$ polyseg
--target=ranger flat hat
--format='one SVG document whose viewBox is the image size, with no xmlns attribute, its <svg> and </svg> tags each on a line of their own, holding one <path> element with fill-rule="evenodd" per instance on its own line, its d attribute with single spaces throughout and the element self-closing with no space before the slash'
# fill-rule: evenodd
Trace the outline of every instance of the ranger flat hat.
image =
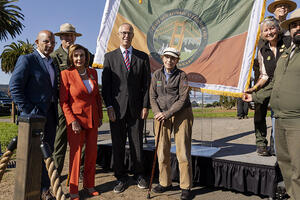
<svg viewBox="0 0 300 200">
<path fill-rule="evenodd" d="M 68 23 L 65 23 L 61 25 L 60 28 L 60 32 L 55 33 L 54 35 L 59 36 L 63 35 L 64 34 L 68 34 L 72 33 L 75 34 L 76 37 L 82 36 L 82 34 L 81 33 L 77 33 L 74 26 L 72 24 Z"/>
<path fill-rule="evenodd" d="M 297 4 L 293 1 L 289 0 L 274 0 L 274 2 L 273 2 L 270 4 L 269 4 L 268 8 L 267 8 L 270 13 L 274 13 L 275 9 L 275 7 L 279 4 L 285 4 L 289 5 L 289 9 L 288 12 L 290 12 L 296 9 L 297 8 Z"/>
<path fill-rule="evenodd" d="M 177 49 L 170 47 L 168 47 L 164 49 L 163 54 L 164 55 L 168 55 L 172 56 L 176 58 L 179 58 L 180 57 L 180 53 Z"/>
<path fill-rule="evenodd" d="M 280 25 L 283 29 L 287 30 L 289 29 L 289 25 L 293 22 L 296 21 L 300 21 L 300 8 L 296 10 L 291 14 L 289 19 L 284 21 L 280 23 Z"/>
</svg>

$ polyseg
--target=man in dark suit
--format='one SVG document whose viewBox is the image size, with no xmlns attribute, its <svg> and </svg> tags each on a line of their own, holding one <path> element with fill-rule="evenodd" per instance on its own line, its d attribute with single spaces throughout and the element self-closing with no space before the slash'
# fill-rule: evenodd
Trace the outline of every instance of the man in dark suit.
<svg viewBox="0 0 300 200">
<path fill-rule="evenodd" d="M 57 73 L 52 63 L 52 59 L 50 57 L 50 53 L 54 51 L 55 41 L 53 33 L 47 30 L 39 31 L 36 41 L 35 41 L 37 48 L 33 53 L 26 55 L 20 56 L 17 62 L 9 83 L 10 92 L 14 102 L 16 103 L 22 115 L 35 114 L 45 116 L 47 120 L 44 129 L 44 139 L 43 141 L 48 143 L 52 151 L 55 137 L 57 120 L 57 98 L 58 94 L 57 89 Z M 42 199 L 54 199 L 49 190 L 50 183 L 47 171 L 43 161 L 41 186 L 42 194 Z"/>
<path fill-rule="evenodd" d="M 126 170 L 124 164 L 126 138 L 128 133 L 131 157 L 134 167 L 134 174 L 139 188 L 147 188 L 147 183 L 143 176 L 144 173 L 142 149 L 142 133 L 144 121 L 148 116 L 149 98 L 150 70 L 149 58 L 147 54 L 132 47 L 131 45 L 134 35 L 134 31 L 132 25 L 125 23 L 119 27 L 118 35 L 120 40 L 120 48 L 106 54 L 104 62 L 104 68 L 102 74 L 102 95 L 107 108 L 107 111 L 110 123 L 112 142 L 114 170 L 115 176 L 118 180 L 114 190 L 115 193 L 123 192 L 126 188 L 127 178 Z"/>
</svg>

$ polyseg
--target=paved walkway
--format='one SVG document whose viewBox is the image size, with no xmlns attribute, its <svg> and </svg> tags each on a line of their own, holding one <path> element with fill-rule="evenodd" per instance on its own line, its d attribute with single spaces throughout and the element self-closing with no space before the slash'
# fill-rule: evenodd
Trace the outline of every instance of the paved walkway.
<svg viewBox="0 0 300 200">
<path fill-rule="evenodd" d="M 195 119 L 193 129 L 193 140 L 203 142 L 204 144 L 219 147 L 225 144 L 246 144 L 255 147 L 255 137 L 253 133 L 253 118 L 240 120 L 234 118 L 210 119 Z M 95 183 L 96 187 L 101 193 L 101 197 L 88 198 L 81 190 L 80 194 L 86 198 L 83 199 L 130 200 L 146 199 L 147 195 L 147 190 L 138 189 L 133 180 L 129 180 L 129 186 L 122 194 L 115 194 L 112 190 L 115 183 L 115 179 L 112 172 L 103 171 L 100 167 L 97 167 Z M 268 199 L 249 194 L 237 193 L 233 191 L 224 190 L 219 188 L 211 188 L 196 186 L 193 190 L 194 199 L 198 200 L 253 200 Z M 15 170 L 11 169 L 5 173 L 2 181 L 0 184 L 1 191 L 0 196 L 0 200 L 4 200 L 13 199 Z M 180 191 L 177 183 L 173 183 L 175 190 L 159 195 L 151 193 L 151 199 L 158 200 L 180 199 Z M 64 169 L 62 175 L 64 179 L 62 184 L 65 192 L 69 192 L 66 186 L 66 179 L 68 171 L 68 156 L 67 154 Z M 147 128 L 150 132 L 150 135 L 153 135 L 153 129 L 152 120 L 147 120 Z M 109 131 L 109 123 L 104 123 L 99 129 L 99 131 Z M 103 140 L 110 139 L 110 134 L 101 134 L 100 139 Z M 272 126 L 271 125 L 270 119 L 267 120 L 268 127 Z M 82 187 L 82 183 L 80 183 L 80 188 Z M 156 181 L 153 186 L 157 185 Z M 268 131 L 270 134 L 270 127 Z"/>
</svg>

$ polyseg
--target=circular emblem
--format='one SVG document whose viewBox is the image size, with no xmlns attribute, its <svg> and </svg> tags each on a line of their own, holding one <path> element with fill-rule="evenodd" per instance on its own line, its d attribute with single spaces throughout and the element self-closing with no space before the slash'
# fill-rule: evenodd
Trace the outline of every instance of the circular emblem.
<svg viewBox="0 0 300 200">
<path fill-rule="evenodd" d="M 208 36 L 206 27 L 204 23 L 199 16 L 190 11 L 186 10 L 178 9 L 174 9 L 166 12 L 154 21 L 149 30 L 147 34 L 147 42 L 148 48 L 152 57 L 158 62 L 162 64 L 160 56 L 166 47 L 171 47 L 175 48 L 181 52 L 180 60 L 176 67 L 182 68 L 187 66 L 194 62 L 198 58 L 199 58 L 205 47 L 207 43 Z"/>
</svg>

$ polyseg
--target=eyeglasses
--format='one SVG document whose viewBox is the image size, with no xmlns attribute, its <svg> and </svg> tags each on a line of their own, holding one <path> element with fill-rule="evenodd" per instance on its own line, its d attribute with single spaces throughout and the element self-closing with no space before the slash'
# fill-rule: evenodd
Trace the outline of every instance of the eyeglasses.
<svg viewBox="0 0 300 200">
<path fill-rule="evenodd" d="M 134 33 L 132 32 L 128 32 L 122 31 L 124 32 L 118 32 L 123 36 L 127 35 L 130 36 Z"/>
<path fill-rule="evenodd" d="M 41 41 L 45 44 L 47 44 L 56 45 L 57 43 L 57 42 L 46 40 Z"/>
</svg>

